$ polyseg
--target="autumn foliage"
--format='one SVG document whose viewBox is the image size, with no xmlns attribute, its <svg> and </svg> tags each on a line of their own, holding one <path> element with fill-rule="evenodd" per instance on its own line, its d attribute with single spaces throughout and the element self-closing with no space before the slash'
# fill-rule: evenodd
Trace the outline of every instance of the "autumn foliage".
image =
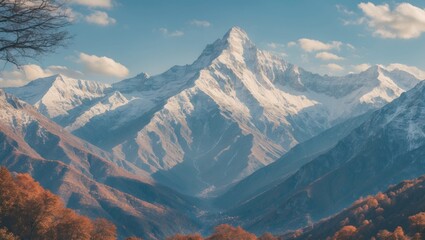
<svg viewBox="0 0 425 240">
<path fill-rule="evenodd" d="M 350 225 L 342 227 L 338 232 L 336 232 L 332 239 L 335 240 L 345 239 L 346 240 L 356 240 L 355 235 L 357 231 L 357 228 L 353 226 Z"/>
<path fill-rule="evenodd" d="M 247 232 L 240 227 L 233 227 L 229 225 L 225 224 L 223 224 L 216 227 L 214 233 L 209 237 L 205 239 L 208 240 L 255 240 L 258 238 L 253 234 Z"/>
<path fill-rule="evenodd" d="M 354 212 L 360 216 L 360 219 L 371 218 L 370 220 L 363 220 L 361 224 L 357 224 L 359 229 L 351 225 L 343 226 L 339 231 L 335 233 L 332 239 L 339 240 L 346 240 L 363 238 L 372 230 L 377 228 L 376 224 L 384 227 L 386 218 L 382 215 L 385 210 L 381 206 L 382 202 L 370 205 L 370 203 L 375 201 L 370 201 L 371 198 L 375 199 L 379 199 L 382 193 L 380 193 L 374 197 L 370 197 L 366 200 L 366 204 L 362 207 L 363 211 L 361 211 L 357 208 Z M 375 236 L 370 239 L 384 240 L 407 240 L 411 239 L 415 240 L 423 239 L 422 236 L 425 236 L 425 212 L 420 212 L 407 218 L 409 223 L 404 230 L 402 226 L 396 226 L 392 232 L 386 229 L 374 230 L 379 232 Z M 386 200 L 387 209 L 393 210 L 387 206 L 394 206 L 387 201 Z M 370 210 L 374 215 L 367 214 Z M 367 212 L 363 212 L 365 208 Z M 375 227 L 372 223 L 375 222 Z"/>
<path fill-rule="evenodd" d="M 171 237 L 167 238 L 167 240 L 203 240 L 202 236 L 199 234 L 191 234 L 187 235 L 177 234 Z"/>
<path fill-rule="evenodd" d="M 353 205 L 334 216 L 317 223 L 315 225 L 301 229 L 297 232 L 285 234 L 281 237 L 285 239 L 316 239 L 339 240 L 362 239 L 385 240 L 414 240 L 425 239 L 425 176 L 412 180 L 407 180 L 397 185 L 391 187 L 385 192 L 380 192 L 374 196 L 370 196 L 357 200 Z"/>
<path fill-rule="evenodd" d="M 263 235 L 258 238 L 258 240 L 277 240 L 279 239 L 270 233 L 264 233 Z"/>
<path fill-rule="evenodd" d="M 267 233 L 258 238 L 253 234 L 246 231 L 240 227 L 234 227 L 230 225 L 226 224 L 222 224 L 215 227 L 213 234 L 207 238 L 203 238 L 201 235 L 197 234 L 184 235 L 178 234 L 174 236 L 167 238 L 167 240 L 277 240 L 278 238 L 269 233 Z"/>
<path fill-rule="evenodd" d="M 65 207 L 60 198 L 48 191 L 44 189 L 27 174 L 18 174 L 14 177 L 6 168 L 2 167 L 0 169 L 0 239 L 10 240 L 21 239 L 44 240 L 57 240 L 61 239 L 72 240 L 113 240 L 117 239 L 116 228 L 112 223 L 104 219 L 97 219 L 93 221 L 86 217 L 80 215 Z"/>
<path fill-rule="evenodd" d="M 0 240 L 23 240 L 27 239 L 36 240 L 117 240 L 116 226 L 105 219 L 100 219 L 92 220 L 76 213 L 72 210 L 65 207 L 63 203 L 59 197 L 44 189 L 27 174 L 20 174 L 12 175 L 6 168 L 0 167 Z M 240 227 L 235 227 L 225 224 L 216 226 L 212 235 L 204 239 L 200 234 L 194 234 L 184 235 L 180 234 L 167 238 L 167 240 L 276 240 L 277 238 L 268 233 L 258 238 L 253 234 L 246 231 Z M 141 238 L 134 237 L 130 237 L 125 240 L 141 240 Z"/>
<path fill-rule="evenodd" d="M 394 231 L 395 232 L 390 232 L 386 230 L 381 230 L 377 235 L 378 239 L 383 240 L 406 240 L 410 239 L 405 233 L 402 227 L 398 226 Z"/>
</svg>

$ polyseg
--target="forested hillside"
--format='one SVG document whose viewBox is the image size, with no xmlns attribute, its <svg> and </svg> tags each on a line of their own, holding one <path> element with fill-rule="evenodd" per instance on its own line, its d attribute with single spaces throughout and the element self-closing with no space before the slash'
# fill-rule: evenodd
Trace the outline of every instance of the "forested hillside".
<svg viewBox="0 0 425 240">
<path fill-rule="evenodd" d="M 59 239 L 74 240 L 113 240 L 117 238 L 116 229 L 115 225 L 104 219 L 99 219 L 91 220 L 84 216 L 78 214 L 72 210 L 65 207 L 62 201 L 59 197 L 44 189 L 28 174 L 20 174 L 12 175 L 6 168 L 2 167 L 0 169 L 0 239 L 5 240 L 29 239 L 52 240 Z"/>
</svg>

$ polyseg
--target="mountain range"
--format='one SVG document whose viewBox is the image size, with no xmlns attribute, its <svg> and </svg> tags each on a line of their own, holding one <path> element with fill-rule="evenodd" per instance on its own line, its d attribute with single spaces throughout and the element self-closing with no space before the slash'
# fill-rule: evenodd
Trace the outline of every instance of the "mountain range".
<svg viewBox="0 0 425 240">
<path fill-rule="evenodd" d="M 195 215 L 197 202 L 170 189 L 156 184 L 146 173 L 141 170 L 129 172 L 125 169 L 137 169 L 125 160 L 115 158 L 110 154 L 74 136 L 41 114 L 32 106 L 0 90 L 0 164 L 6 167 L 12 171 L 29 173 L 46 188 L 55 193 L 59 194 L 69 207 L 77 210 L 82 214 L 92 217 L 102 217 L 112 220 L 118 227 L 121 236 L 137 235 L 152 239 L 160 239 L 175 232 L 190 229 L 196 229 L 197 222 L 189 216 Z"/>
<path fill-rule="evenodd" d="M 413 89 L 403 94 L 391 103 L 376 111 L 364 122 L 339 141 L 335 146 L 304 165 L 291 175 L 283 180 L 278 185 L 239 205 L 228 212 L 237 219 L 251 231 L 276 231 L 281 232 L 310 224 L 341 210 L 359 197 L 369 195 L 386 189 L 389 185 L 398 183 L 406 179 L 410 179 L 421 176 L 424 172 L 425 127 L 423 121 L 425 110 L 425 102 L 423 97 L 425 93 L 425 85 L 423 81 Z M 264 206 L 260 214 L 255 209 L 260 206 Z"/>
<path fill-rule="evenodd" d="M 60 195 L 69 207 L 89 216 L 104 217 L 116 223 L 121 237 L 133 234 L 149 239 L 161 239 L 177 232 L 191 232 L 201 230 L 223 221 L 243 226 L 256 233 L 267 231 L 278 233 L 310 225 L 343 209 L 359 197 L 385 190 L 389 185 L 424 174 L 422 153 L 425 141 L 424 124 L 420 121 L 423 116 L 425 83 L 405 69 L 375 65 L 363 72 L 340 76 L 319 75 L 287 62 L 281 57 L 257 48 L 243 29 L 234 26 L 221 38 L 210 44 L 192 64 L 173 67 L 162 74 L 151 76 L 144 73 L 112 84 L 108 84 L 56 75 L 32 81 L 24 86 L 0 90 L 0 163 L 17 172 L 28 172 L 46 188 Z"/>
<path fill-rule="evenodd" d="M 412 74 L 396 69 L 388 70 L 380 66 L 375 66 L 362 73 L 339 77 L 323 76 L 309 72 L 272 54 L 258 49 L 241 28 L 234 27 L 221 38 L 207 46 L 198 59 L 190 65 L 173 67 L 164 73 L 151 77 L 143 73 L 135 77 L 110 85 L 68 78 L 60 75 L 34 81 L 23 87 L 5 89 L 10 93 L 32 104 L 42 113 L 56 122 L 75 135 L 150 173 L 157 181 L 187 194 L 206 197 L 219 194 L 235 183 L 259 169 L 273 162 L 299 143 L 305 141 L 327 129 L 351 118 L 379 108 L 396 98 L 403 92 L 411 88 L 419 82 Z"/>
</svg>

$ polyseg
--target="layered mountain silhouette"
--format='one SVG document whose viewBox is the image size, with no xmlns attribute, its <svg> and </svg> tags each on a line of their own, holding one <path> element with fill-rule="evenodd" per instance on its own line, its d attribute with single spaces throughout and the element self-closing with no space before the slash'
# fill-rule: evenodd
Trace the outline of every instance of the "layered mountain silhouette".
<svg viewBox="0 0 425 240">
<path fill-rule="evenodd" d="M 32 106 L 0 90 L 0 164 L 15 172 L 28 172 L 46 188 L 62 197 L 68 207 L 78 210 L 82 214 L 95 218 L 102 217 L 113 221 L 117 226 L 121 236 L 139 235 L 155 239 L 159 239 L 176 232 L 189 229 L 196 229 L 196 221 L 189 217 L 195 213 L 196 201 L 157 184 L 143 171 L 136 168 L 124 160 L 115 158 L 102 150 L 74 136 L 41 114 Z M 125 169 L 132 169 L 131 173 Z"/>
<path fill-rule="evenodd" d="M 25 86 L 0 90 L 0 163 L 15 172 L 28 172 L 46 188 L 61 196 L 69 207 L 91 217 L 104 217 L 114 222 L 122 236 L 136 235 L 151 239 L 161 239 L 178 232 L 192 232 L 204 229 L 221 222 L 236 224 L 256 233 L 268 231 L 278 233 L 306 226 L 338 212 L 360 197 L 386 189 L 389 185 L 424 174 L 423 149 L 425 140 L 423 117 L 425 87 L 423 82 L 408 71 L 376 65 L 363 72 L 340 77 L 315 74 L 287 62 L 279 56 L 258 49 L 242 28 L 234 27 L 221 38 L 210 44 L 191 65 L 176 66 L 161 74 L 153 76 L 142 73 L 135 77 L 112 84 L 105 84 L 57 75 L 32 81 Z"/>
<path fill-rule="evenodd" d="M 219 194 L 235 183 L 257 170 L 275 161 L 297 144 L 305 141 L 327 129 L 348 119 L 382 107 L 419 82 L 412 74 L 397 69 L 387 70 L 379 65 L 359 74 L 352 74 L 342 77 L 323 76 L 311 73 L 299 67 L 286 62 L 282 58 L 258 49 L 241 28 L 234 27 L 221 38 L 208 46 L 194 63 L 184 66 L 176 66 L 162 74 L 151 76 L 142 73 L 134 78 L 108 85 L 58 76 L 37 80 L 23 87 L 5 90 L 36 106 L 41 113 L 51 118 L 74 134 L 151 174 L 160 182 L 187 194 L 207 197 Z"/>
<path fill-rule="evenodd" d="M 420 176 L 425 172 L 424 164 L 425 130 L 424 123 L 420 119 L 424 118 L 425 104 L 424 97 L 425 91 L 425 86 L 422 81 L 414 88 L 381 109 L 375 112 L 362 124 L 339 142 L 336 146 L 312 160 L 276 186 L 230 211 L 232 216 L 237 216 L 248 229 L 254 231 L 282 231 L 296 228 L 310 224 L 322 218 L 338 212 L 358 198 L 384 190 L 390 185 Z M 254 209 L 265 205 L 260 213 Z"/>
</svg>

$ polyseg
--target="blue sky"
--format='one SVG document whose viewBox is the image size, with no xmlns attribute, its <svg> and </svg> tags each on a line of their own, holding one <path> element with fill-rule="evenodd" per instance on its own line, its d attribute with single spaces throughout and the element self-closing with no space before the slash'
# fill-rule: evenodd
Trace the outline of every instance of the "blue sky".
<svg viewBox="0 0 425 240">
<path fill-rule="evenodd" d="M 315 72 L 339 75 L 360 70 L 371 64 L 384 64 L 399 63 L 425 69 L 425 9 L 425 1 L 374 1 L 370 3 L 358 1 L 273 0 L 131 0 L 72 0 L 71 8 L 75 19 L 73 24 L 69 29 L 75 37 L 66 49 L 60 49 L 54 54 L 42 58 L 37 62 L 28 62 L 40 67 L 42 74 L 55 73 L 64 69 L 71 75 L 83 78 L 109 82 L 115 81 L 145 72 L 151 75 L 158 74 L 175 65 L 190 64 L 197 58 L 206 45 L 223 36 L 227 30 L 233 26 L 238 26 L 244 29 L 255 44 L 261 49 L 272 51 L 282 55 L 288 61 Z M 35 77 L 35 73 L 25 79 L 10 67 L 0 77 L 0 84 L 7 85 L 7 77 L 16 79 L 16 86 Z M 299 39 L 317 40 L 315 42 L 304 42 Z M 311 49 L 308 44 L 317 44 Z"/>
</svg>

